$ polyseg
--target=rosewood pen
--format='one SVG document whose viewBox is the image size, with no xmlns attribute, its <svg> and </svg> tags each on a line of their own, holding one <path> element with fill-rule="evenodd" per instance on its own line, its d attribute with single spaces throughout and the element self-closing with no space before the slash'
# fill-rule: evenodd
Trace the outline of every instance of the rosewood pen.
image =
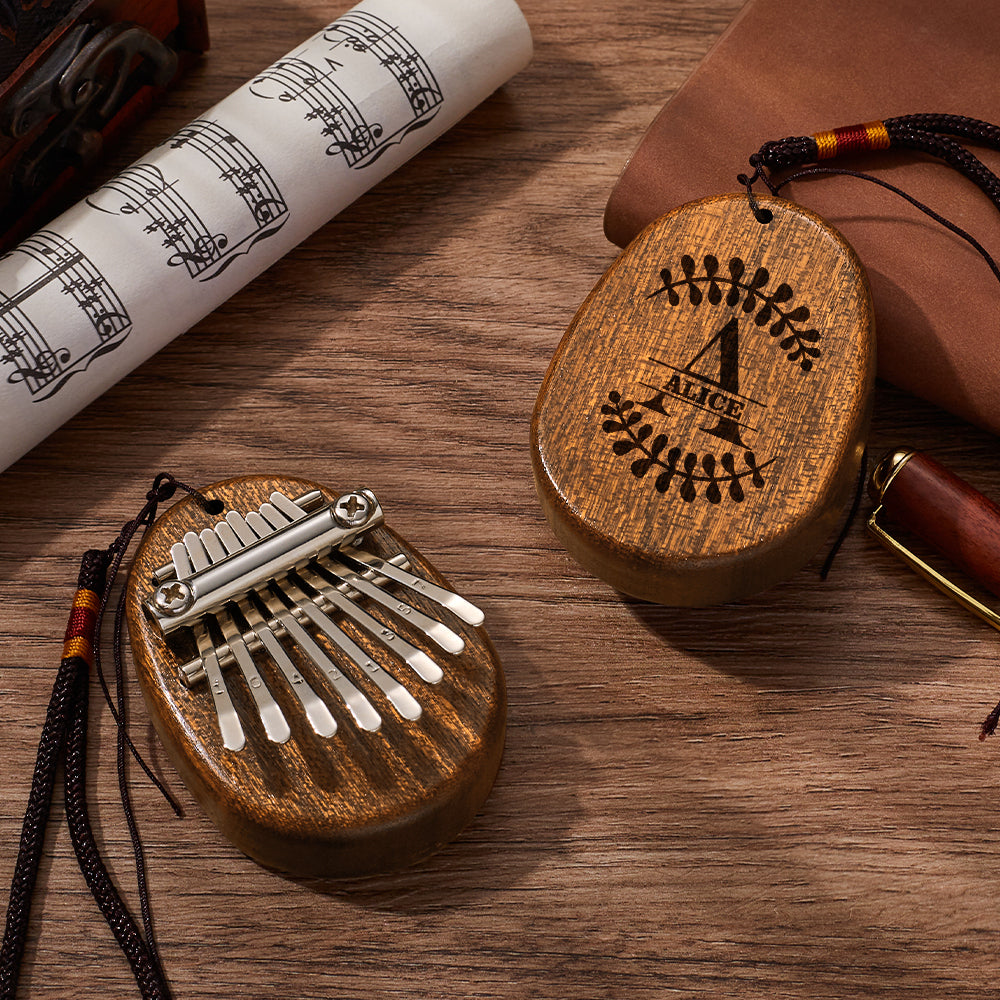
<svg viewBox="0 0 1000 1000">
<path fill-rule="evenodd" d="M 867 526 L 885 546 L 898 555 L 933 585 L 994 627 L 1000 630 L 1000 615 L 933 567 L 894 534 L 891 529 L 901 527 L 921 539 L 974 581 L 1000 598 L 1000 562 L 992 556 L 1000 550 L 1000 507 L 926 454 L 898 448 L 883 457 L 871 477 L 870 490 L 876 505 Z M 984 722 L 980 738 L 991 735 L 1000 721 L 999 704 Z"/>
</svg>

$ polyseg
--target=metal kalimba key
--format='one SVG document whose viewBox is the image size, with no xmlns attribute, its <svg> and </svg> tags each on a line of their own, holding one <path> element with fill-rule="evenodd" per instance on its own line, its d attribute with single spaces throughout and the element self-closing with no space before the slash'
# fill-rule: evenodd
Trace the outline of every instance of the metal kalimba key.
<svg viewBox="0 0 1000 1000">
<path fill-rule="evenodd" d="M 193 629 L 200 655 L 180 668 L 186 684 L 208 678 L 225 747 L 240 751 L 246 739 L 221 669 L 234 660 L 247 682 L 269 739 L 281 744 L 291 736 L 288 724 L 253 661 L 262 649 L 277 664 L 318 736 L 330 737 L 338 730 L 336 720 L 295 666 L 281 642 L 282 638 L 297 646 L 328 679 L 358 726 L 371 732 L 382 726 L 379 712 L 317 644 L 305 627 L 308 622 L 331 640 L 353 666 L 372 679 L 401 717 L 417 720 L 423 711 L 411 693 L 343 631 L 323 609 L 339 611 L 364 629 L 428 683 L 439 683 L 444 672 L 438 663 L 364 610 L 355 600 L 363 595 L 411 624 L 449 654 L 461 653 L 465 642 L 453 630 L 382 589 L 379 583 L 391 579 L 432 599 L 472 626 L 483 623 L 483 612 L 463 598 L 407 571 L 405 557 L 383 561 L 353 545 L 363 531 L 383 523 L 383 513 L 373 493 L 362 491 L 343 496 L 334 504 L 325 504 L 318 490 L 294 500 L 275 490 L 267 502 L 245 516 L 232 510 L 213 527 L 189 533 L 171 547 L 172 562 L 156 573 L 159 584 L 145 605 L 167 636 L 186 625 Z M 210 618 L 225 640 L 217 647 L 209 636 Z"/>
</svg>

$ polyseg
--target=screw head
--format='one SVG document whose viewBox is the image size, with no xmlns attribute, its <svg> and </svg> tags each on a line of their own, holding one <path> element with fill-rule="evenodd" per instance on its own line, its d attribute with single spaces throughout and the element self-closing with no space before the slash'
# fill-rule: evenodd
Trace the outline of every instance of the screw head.
<svg viewBox="0 0 1000 1000">
<path fill-rule="evenodd" d="M 153 603 L 157 610 L 164 614 L 171 616 L 177 616 L 188 610 L 194 602 L 194 595 L 190 586 L 182 581 L 170 581 L 161 585 L 155 592 L 153 598 Z"/>
<path fill-rule="evenodd" d="M 361 493 L 354 492 L 341 496 L 334 505 L 334 518 L 342 527 L 358 527 L 366 523 L 371 515 L 372 509 L 371 501 Z"/>
</svg>

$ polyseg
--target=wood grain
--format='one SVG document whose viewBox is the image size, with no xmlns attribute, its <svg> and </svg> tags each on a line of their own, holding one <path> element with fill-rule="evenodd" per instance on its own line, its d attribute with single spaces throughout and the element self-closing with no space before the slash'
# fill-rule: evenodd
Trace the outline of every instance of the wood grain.
<svg viewBox="0 0 1000 1000">
<path fill-rule="evenodd" d="M 182 683 L 178 670 L 196 650 L 179 657 L 142 607 L 152 594 L 155 569 L 171 561 L 170 547 L 189 533 L 215 527 L 220 517 L 207 515 L 193 498 L 176 504 L 153 526 L 136 555 L 127 590 L 127 620 L 137 674 L 151 721 L 188 789 L 225 834 L 240 850 L 271 868 L 297 875 L 345 877 L 386 873 L 423 859 L 455 837 L 480 809 L 494 781 L 503 751 L 506 703 L 502 669 L 486 633 L 467 626 L 417 593 L 398 595 L 416 609 L 453 628 L 466 644 L 460 655 L 444 654 L 418 632 L 374 605 L 368 611 L 443 667 L 444 677 L 435 685 L 421 680 L 359 626 L 332 613 L 342 631 L 413 696 L 423 710 L 419 720 L 403 719 L 360 667 L 349 663 L 323 635 L 315 635 L 319 645 L 382 718 L 378 731 L 363 731 L 323 674 L 291 643 L 286 644 L 296 668 L 334 715 L 338 729 L 329 739 L 316 735 L 277 667 L 264 652 L 254 658 L 258 670 L 293 734 L 281 744 L 269 741 L 247 685 L 236 668 L 223 674 L 246 735 L 246 745 L 237 751 L 224 747 L 218 717 L 205 680 L 191 688 Z M 328 503 L 340 496 L 306 480 L 244 477 L 203 488 L 203 495 L 240 514 L 258 510 L 276 489 L 293 498 L 319 489 Z M 364 550 L 383 559 L 404 552 L 415 573 L 449 590 L 449 585 L 409 546 L 386 526 L 366 532 Z"/>
<path fill-rule="evenodd" d="M 868 430 L 875 365 L 874 319 L 867 279 L 856 255 L 835 230 L 816 216 L 773 197 L 759 201 L 760 222 L 743 195 L 703 199 L 678 208 L 646 228 L 608 270 L 580 308 L 554 356 L 539 394 L 531 425 L 532 459 L 542 505 L 558 537 L 585 566 L 626 594 L 664 604 L 700 607 L 742 599 L 791 575 L 811 558 L 830 534 L 857 479 Z"/>
<path fill-rule="evenodd" d="M 819 555 L 791 579 L 735 605 L 682 611 L 624 599 L 573 560 L 553 536 L 537 501 L 528 450 L 528 419 L 549 361 L 576 310 L 618 253 L 602 236 L 602 211 L 615 178 L 649 122 L 738 12 L 738 0 L 523 0 L 537 42 L 533 64 L 458 126 L 0 476 L 0 770 L 0 886 L 9 883 L 40 728 L 57 666 L 81 552 L 110 542 L 163 468 L 196 485 L 254 473 L 300 476 L 337 488 L 366 483 L 381 497 L 388 521 L 484 611 L 508 680 L 508 742 L 496 785 L 482 812 L 459 839 L 425 862 L 395 875 L 336 884 L 276 877 L 237 852 L 186 791 L 153 734 L 135 681 L 130 686 L 134 738 L 186 807 L 182 821 L 131 770 L 161 951 L 177 999 L 378 1000 L 660 1000 L 669 996 L 775 1000 L 980 998 L 995 978 L 1000 917 L 991 892 L 1000 857 L 997 741 L 977 742 L 979 723 L 999 694 L 997 635 L 920 581 L 855 524 L 826 584 L 818 582 Z M 21 994 L 28 1000 L 133 1000 L 135 985 L 78 872 L 64 827 L 49 835 Z M 209 0 L 213 49 L 107 167 L 123 167 L 341 12 L 320 0 Z M 876 390 L 871 454 L 902 445 L 928 452 L 989 496 L 1000 497 L 996 439 L 884 385 Z M 94 821 L 110 867 L 134 905 L 127 837 L 117 800 L 113 727 L 94 698 L 90 771 Z M 757 81 L 778 113 L 785 79 L 775 66 Z M 750 150 L 732 149 L 734 176 Z"/>
</svg>

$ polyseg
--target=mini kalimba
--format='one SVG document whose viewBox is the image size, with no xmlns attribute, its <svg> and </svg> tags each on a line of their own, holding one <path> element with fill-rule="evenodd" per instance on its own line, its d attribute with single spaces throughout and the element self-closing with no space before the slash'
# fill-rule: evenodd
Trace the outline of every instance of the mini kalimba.
<svg viewBox="0 0 1000 1000">
<path fill-rule="evenodd" d="M 429 564 L 385 525 L 375 494 L 363 489 L 341 495 L 301 480 L 252 477 L 222 482 L 201 492 L 221 510 L 211 517 L 193 497 L 182 501 L 157 520 L 137 554 L 127 588 L 129 631 L 139 679 L 157 732 L 193 794 L 233 844 L 264 865 L 295 874 L 345 877 L 396 869 L 426 856 L 457 835 L 482 805 L 493 783 L 503 750 L 506 700 L 502 671 L 477 608 L 451 590 Z"/>
</svg>

